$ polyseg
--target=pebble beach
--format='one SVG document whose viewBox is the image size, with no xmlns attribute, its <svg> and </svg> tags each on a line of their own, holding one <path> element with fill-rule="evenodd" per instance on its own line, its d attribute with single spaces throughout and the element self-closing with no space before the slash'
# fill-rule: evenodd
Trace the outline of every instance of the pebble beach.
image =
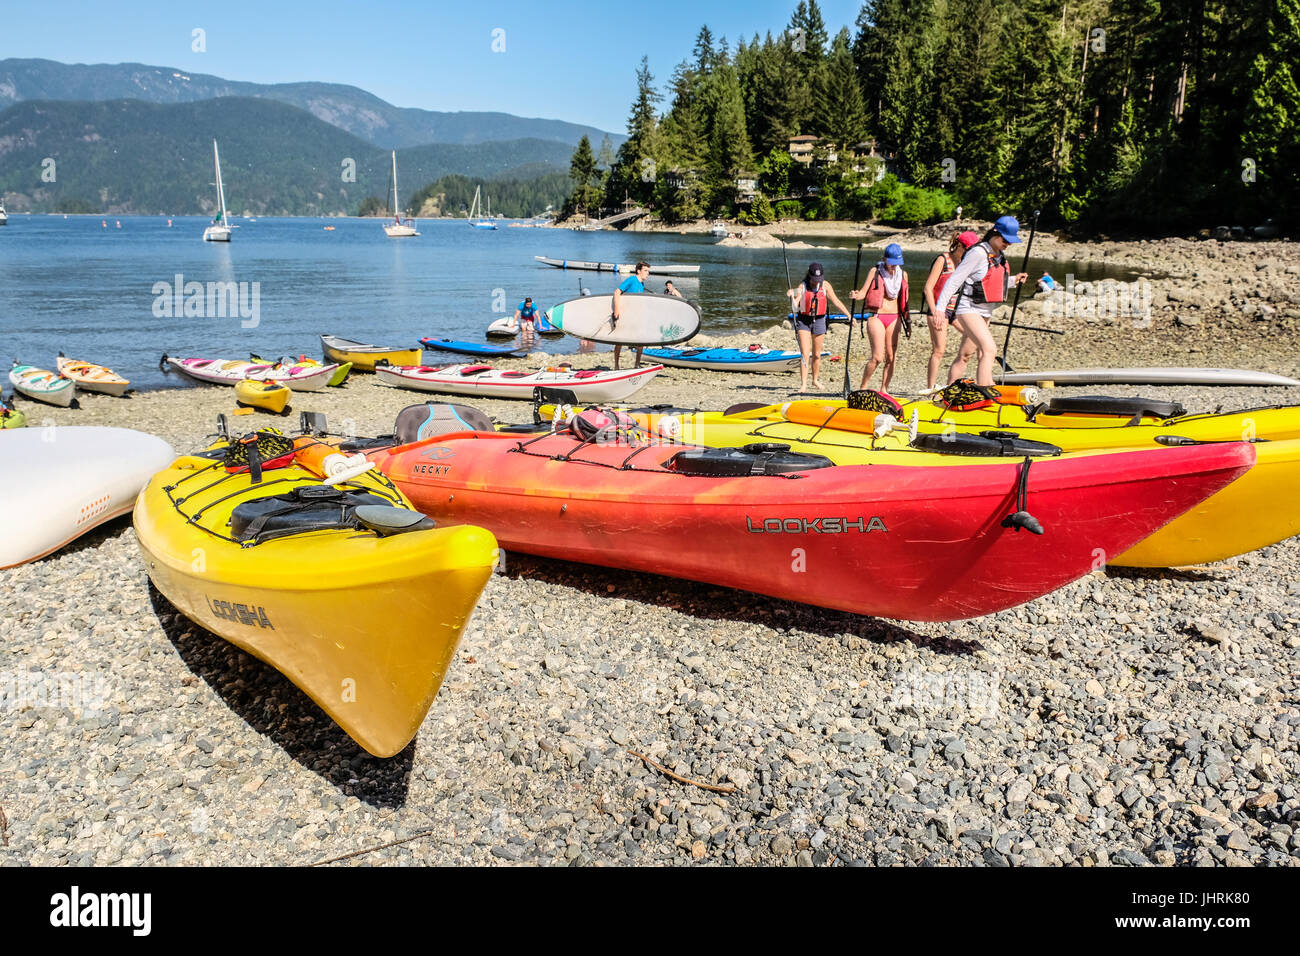
<svg viewBox="0 0 1300 956">
<path fill-rule="evenodd" d="M 1165 570 L 1104 569 L 1028 605 L 974 620 L 936 624 L 881 621 L 679 580 L 510 555 L 488 584 L 441 691 L 415 742 L 393 759 L 371 758 L 280 673 L 182 618 L 149 584 L 128 518 L 108 523 L 44 560 L 0 572 L 0 695 L 14 675 L 77 679 L 78 701 L 0 701 L 0 862 L 9 865 L 437 864 L 1298 866 L 1300 850 L 1300 538 L 1213 565 Z M 1017 321 L 1065 330 L 1066 336 L 1017 331 L 1009 355 L 1018 369 L 1146 365 L 1231 366 L 1300 377 L 1300 252 L 1293 243 L 1166 240 L 1081 246 L 1048 239 L 1036 253 L 1105 259 L 1150 283 L 1150 313 L 1134 317 L 1083 307 L 1098 288 L 1020 302 Z M 158 434 L 180 451 L 200 447 L 235 401 L 231 389 L 189 385 L 113 398 L 82 393 L 77 411 L 20 402 L 32 426 L 114 425 Z M 355 373 L 344 388 L 293 396 L 293 416 L 230 416 L 232 428 L 296 427 L 298 411 L 325 412 L 333 430 L 363 435 L 389 432 L 399 409 L 426 400 L 469 401 L 503 423 L 529 420 L 527 403 L 456 399 L 388 388 Z M 665 370 L 631 401 L 708 408 L 788 399 L 798 376 Z M 1170 398 L 1195 411 L 1300 403 L 1300 388 L 1120 388 L 1059 390 Z M 907 396 L 923 389 L 929 338 L 922 323 L 902 347 L 893 392 Z M 794 347 L 790 330 L 770 322 L 743 336 L 709 337 L 698 345 Z M 822 383 L 837 393 L 844 374 L 845 327 L 834 327 Z M 564 356 L 580 368 L 611 363 L 610 352 Z M 911 249 L 943 242 L 940 232 L 898 238 Z M 865 356 L 855 335 L 850 368 L 855 388 Z M 547 360 L 536 354 L 499 365 L 534 369 Z"/>
</svg>

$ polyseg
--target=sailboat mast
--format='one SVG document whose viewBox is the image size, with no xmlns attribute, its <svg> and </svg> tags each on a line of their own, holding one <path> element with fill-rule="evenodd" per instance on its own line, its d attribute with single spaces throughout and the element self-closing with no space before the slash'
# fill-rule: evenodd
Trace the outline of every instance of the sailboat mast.
<svg viewBox="0 0 1300 956">
<path fill-rule="evenodd" d="M 393 190 L 393 201 L 395 221 L 400 222 L 400 210 L 398 204 L 398 189 L 396 175 L 396 168 L 395 149 L 392 153 L 392 168 Z"/>
<path fill-rule="evenodd" d="M 219 162 L 219 156 L 217 142 L 214 138 L 214 163 L 216 179 L 216 183 L 218 187 L 221 218 L 221 225 L 228 225 L 228 218 L 224 196 L 224 191 Z"/>
</svg>

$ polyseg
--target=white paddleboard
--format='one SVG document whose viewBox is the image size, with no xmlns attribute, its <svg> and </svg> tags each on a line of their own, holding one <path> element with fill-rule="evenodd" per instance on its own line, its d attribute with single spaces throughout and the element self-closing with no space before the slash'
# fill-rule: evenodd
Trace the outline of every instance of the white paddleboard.
<svg viewBox="0 0 1300 956">
<path fill-rule="evenodd" d="M 1029 385 L 1050 382 L 1060 385 L 1195 385 L 1218 386 L 1298 386 L 1300 381 L 1270 373 L 1247 370 L 1216 368 L 1151 367 L 1147 368 L 1089 368 L 1027 372 L 993 373 L 1000 384 Z"/>
<path fill-rule="evenodd" d="M 613 295 L 581 296 L 553 306 L 550 311 L 551 323 L 568 334 L 599 343 L 638 346 L 659 346 L 676 344 L 690 339 L 698 332 L 701 318 L 699 308 L 685 299 L 665 294 L 643 292 L 620 295 L 620 317 L 615 321 L 612 314 Z"/>
<path fill-rule="evenodd" d="M 133 430 L 107 427 L 53 426 L 0 430 L 0 472 L 9 490 L 0 500 L 0 568 L 7 568 L 46 556 L 106 521 L 130 512 L 141 488 L 176 457 L 170 445 L 159 437 Z"/>
</svg>

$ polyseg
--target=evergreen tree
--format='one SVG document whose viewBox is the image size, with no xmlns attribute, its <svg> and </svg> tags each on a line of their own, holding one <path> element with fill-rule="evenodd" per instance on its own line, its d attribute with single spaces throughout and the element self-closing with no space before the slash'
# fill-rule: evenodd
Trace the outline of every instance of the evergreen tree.
<svg viewBox="0 0 1300 956">
<path fill-rule="evenodd" d="M 845 27 L 836 35 L 819 88 L 818 98 L 822 105 L 820 132 L 836 144 L 851 147 L 866 136 L 866 113 L 851 51 L 849 30 Z"/>
<path fill-rule="evenodd" d="M 662 98 L 654 88 L 647 57 L 643 56 L 637 72 L 637 94 L 628 121 L 628 139 L 620 146 L 615 164 L 609 177 L 605 200 L 607 207 L 621 206 L 625 198 L 641 203 L 651 202 L 657 173 L 658 121 L 655 106 Z"/>
<path fill-rule="evenodd" d="M 589 139 L 585 134 L 581 139 L 571 159 L 569 177 L 574 186 L 568 204 L 569 211 L 587 214 L 598 213 L 601 196 L 599 188 L 596 184 L 599 178 L 596 160 L 591 148 Z"/>
</svg>

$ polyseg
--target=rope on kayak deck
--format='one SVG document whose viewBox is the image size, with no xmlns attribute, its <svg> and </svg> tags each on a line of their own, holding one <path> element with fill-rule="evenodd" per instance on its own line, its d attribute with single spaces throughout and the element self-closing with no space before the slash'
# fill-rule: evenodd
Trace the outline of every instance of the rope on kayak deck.
<svg viewBox="0 0 1300 956">
<path fill-rule="evenodd" d="M 735 792 L 737 788 L 733 786 L 720 786 L 708 784 L 680 776 L 643 754 L 628 750 L 628 754 L 641 760 L 674 780 L 703 789 L 714 792 L 727 794 Z"/>
</svg>

